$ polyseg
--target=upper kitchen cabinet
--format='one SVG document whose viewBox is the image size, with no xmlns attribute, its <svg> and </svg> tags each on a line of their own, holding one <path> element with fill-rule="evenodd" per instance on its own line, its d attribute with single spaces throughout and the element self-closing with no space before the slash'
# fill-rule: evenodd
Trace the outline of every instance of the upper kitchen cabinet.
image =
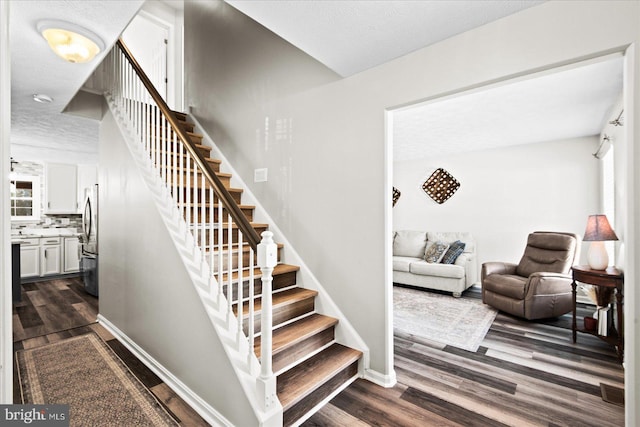
<svg viewBox="0 0 640 427">
<path fill-rule="evenodd" d="M 40 195 L 40 178 L 36 176 L 17 175 L 11 178 L 10 185 L 10 195 L 11 221 L 19 220 L 31 221 L 40 219 L 40 206 L 41 202 Z"/>
<path fill-rule="evenodd" d="M 77 166 L 73 164 L 46 163 L 45 168 L 45 198 L 44 209 L 46 214 L 73 214 L 77 213 L 79 208 L 77 194 Z"/>
<path fill-rule="evenodd" d="M 85 197 L 85 190 L 94 186 L 97 182 L 97 165 L 93 164 L 79 164 L 77 167 L 77 213 L 81 213 L 84 207 Z"/>
</svg>

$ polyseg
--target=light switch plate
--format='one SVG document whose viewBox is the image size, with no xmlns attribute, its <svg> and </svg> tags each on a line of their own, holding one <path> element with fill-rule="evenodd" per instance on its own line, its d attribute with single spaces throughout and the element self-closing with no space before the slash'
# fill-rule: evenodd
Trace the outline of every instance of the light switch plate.
<svg viewBox="0 0 640 427">
<path fill-rule="evenodd" d="M 268 170 L 267 168 L 262 168 L 260 169 L 255 169 L 254 172 L 254 182 L 267 182 Z"/>
</svg>

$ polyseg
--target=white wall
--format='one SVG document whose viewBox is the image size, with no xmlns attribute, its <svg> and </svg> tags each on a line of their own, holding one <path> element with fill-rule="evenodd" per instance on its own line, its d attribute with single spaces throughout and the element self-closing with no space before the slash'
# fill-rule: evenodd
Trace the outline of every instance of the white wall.
<svg viewBox="0 0 640 427">
<path fill-rule="evenodd" d="M 599 212 L 599 161 L 592 156 L 598 144 L 598 136 L 522 145 L 505 148 L 469 152 L 446 156 L 394 163 L 393 185 L 401 191 L 402 195 L 393 210 L 394 230 L 408 229 L 434 231 L 470 231 L 476 239 L 479 269 L 484 261 L 520 262 L 528 234 L 533 231 L 561 231 L 577 233 L 582 238 L 588 215 Z M 433 171 L 440 167 L 447 169 L 461 184 L 460 189 L 441 206 L 427 196 L 420 186 Z M 583 249 L 583 261 L 587 251 Z"/>
<path fill-rule="evenodd" d="M 252 188 L 315 274 L 353 324 L 371 349 L 371 366 L 383 373 L 393 372 L 392 335 L 390 328 L 390 260 L 385 258 L 390 246 L 391 180 L 387 180 L 388 152 L 385 128 L 385 110 L 458 92 L 491 83 L 624 49 L 640 40 L 640 3 L 620 1 L 552 1 L 536 6 L 342 80 L 336 79 L 303 61 L 300 52 L 222 2 L 186 2 L 185 7 L 185 74 L 187 103 L 244 177 L 249 177 L 255 167 L 269 167 L 270 182 L 254 184 Z M 640 219 L 632 213 L 639 208 L 640 169 L 631 167 L 640 160 L 640 155 L 629 146 L 626 180 L 637 187 L 628 186 L 628 199 L 636 201 L 628 208 L 627 257 L 640 263 L 640 255 L 633 250 L 635 229 L 640 225 Z M 631 350 L 627 367 L 627 423 L 636 426 L 635 409 L 638 397 L 633 385 L 640 360 L 633 357 L 640 344 L 627 340 Z M 625 98 L 625 109 L 631 112 L 630 141 L 640 139 L 640 132 L 632 123 L 640 118 L 632 103 L 640 97 L 640 89 L 626 83 L 634 96 Z M 638 49 L 631 50 L 627 78 L 639 79 Z M 629 325 L 637 323 L 634 305 L 640 302 L 633 291 L 628 291 Z M 631 283 L 635 283 L 635 269 L 628 263 L 624 274 Z"/>
<path fill-rule="evenodd" d="M 1 196 L 0 201 L 0 267 L 0 324 L 4 325 L 0 330 L 0 404 L 13 404 L 12 392 L 13 370 L 12 332 L 11 328 L 12 322 L 11 250 L 10 219 L 10 197 L 8 176 L 10 172 L 9 153 L 11 118 L 11 60 L 9 37 L 9 24 L 10 6 L 8 1 L 0 1 L 0 92 L 3 96 L 0 96 L 0 175 L 5 182 L 0 187 Z"/>
<path fill-rule="evenodd" d="M 144 182 L 137 169 L 110 112 L 108 111 L 100 127 L 99 214 L 99 266 L 100 314 L 113 324 L 206 402 L 219 411 L 234 425 L 243 426 L 257 425 L 257 421 L 217 335 L 206 313 Z"/>
</svg>

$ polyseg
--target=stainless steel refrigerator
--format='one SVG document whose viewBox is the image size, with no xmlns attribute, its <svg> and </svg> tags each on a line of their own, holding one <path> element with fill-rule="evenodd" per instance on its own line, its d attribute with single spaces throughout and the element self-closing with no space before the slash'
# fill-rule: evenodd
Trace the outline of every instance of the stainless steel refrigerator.
<svg viewBox="0 0 640 427">
<path fill-rule="evenodd" d="M 82 218 L 82 239 L 80 265 L 86 292 L 94 296 L 98 296 L 98 184 L 85 189 L 85 199 Z"/>
</svg>

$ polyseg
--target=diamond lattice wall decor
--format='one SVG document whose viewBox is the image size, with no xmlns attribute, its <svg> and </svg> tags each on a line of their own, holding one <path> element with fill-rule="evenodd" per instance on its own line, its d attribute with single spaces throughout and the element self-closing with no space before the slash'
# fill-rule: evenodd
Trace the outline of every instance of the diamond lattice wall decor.
<svg viewBox="0 0 640 427">
<path fill-rule="evenodd" d="M 401 192 L 397 189 L 394 186 L 393 188 L 393 201 L 392 208 L 396 204 L 401 195 Z"/>
<path fill-rule="evenodd" d="M 433 172 L 429 178 L 423 183 L 422 187 L 427 195 L 439 204 L 443 203 L 451 197 L 457 190 L 460 186 L 460 183 L 448 172 L 442 168 L 439 168 Z"/>
</svg>

